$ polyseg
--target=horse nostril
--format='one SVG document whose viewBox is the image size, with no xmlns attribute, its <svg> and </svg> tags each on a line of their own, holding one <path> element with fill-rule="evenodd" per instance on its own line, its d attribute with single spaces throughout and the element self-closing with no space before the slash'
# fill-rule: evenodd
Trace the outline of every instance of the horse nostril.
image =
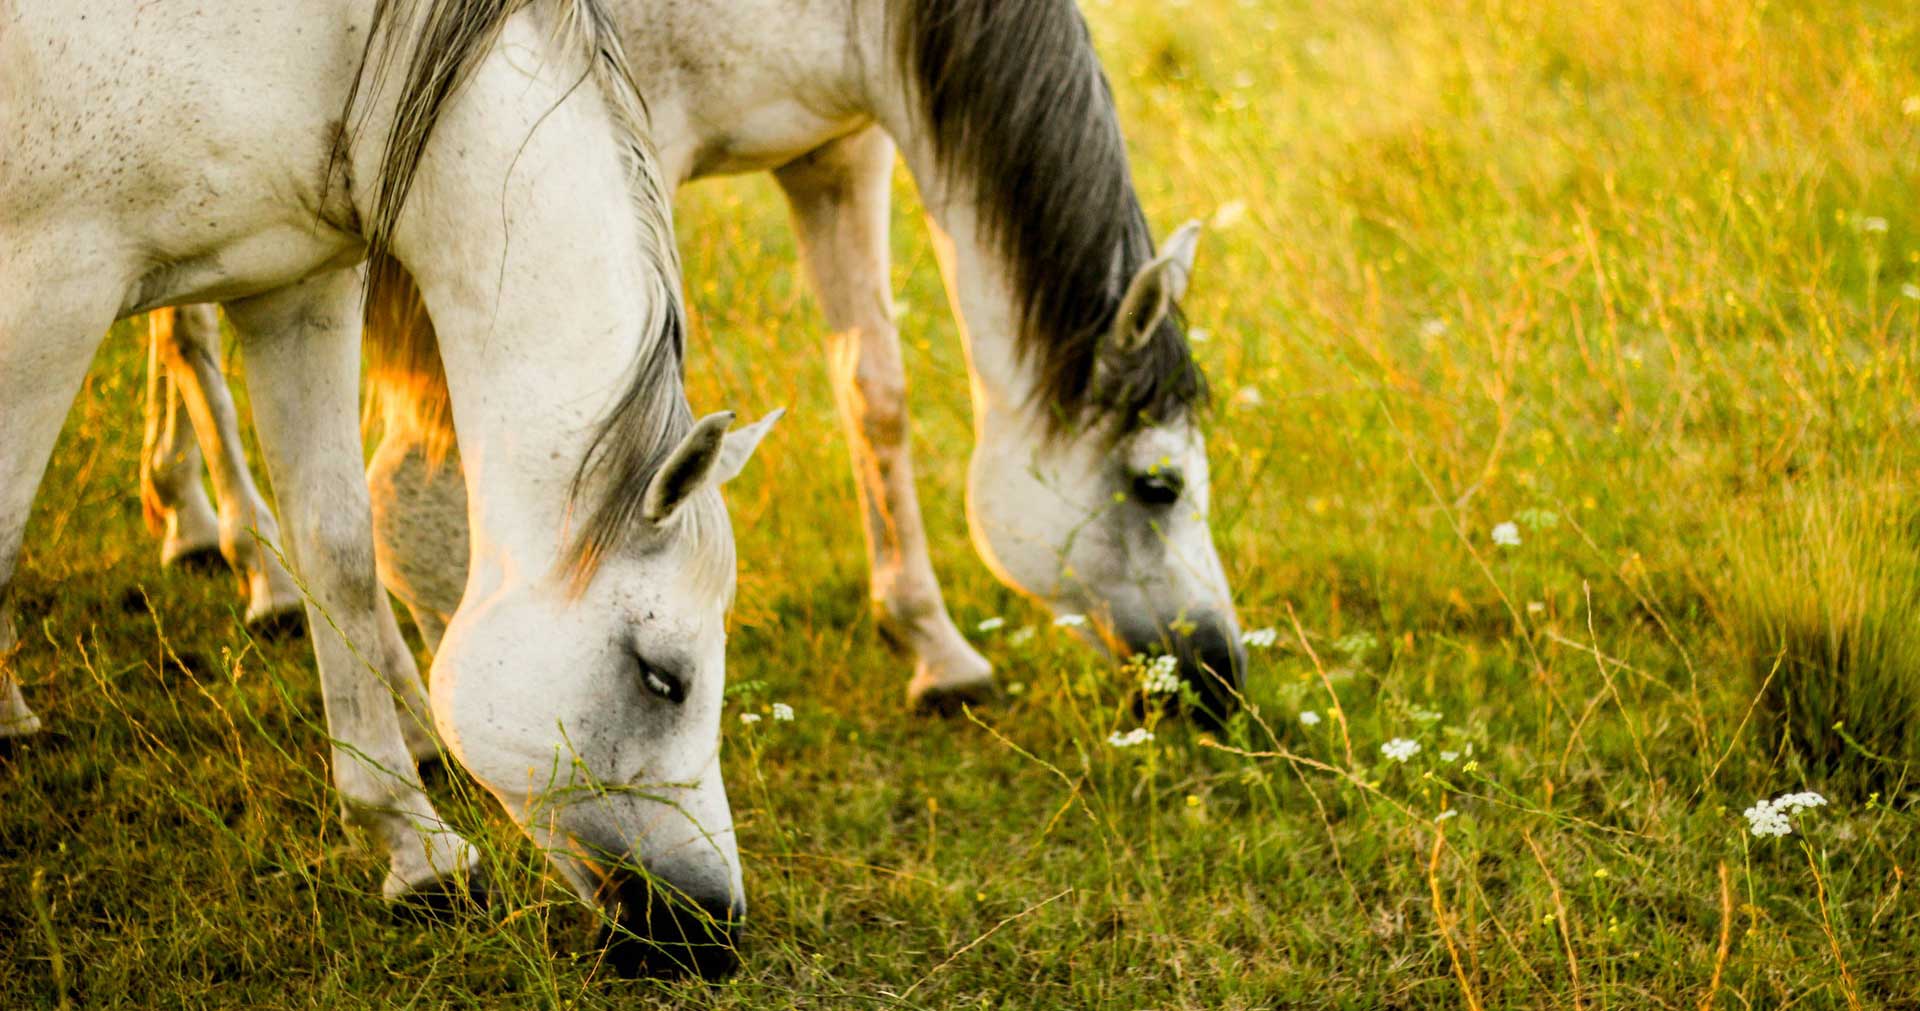
<svg viewBox="0 0 1920 1011">
<path fill-rule="evenodd" d="M 725 895 L 699 890 L 687 893 L 658 878 L 625 875 L 610 884 L 612 895 L 608 910 L 615 924 L 602 929 L 601 942 L 607 962 L 616 972 L 627 977 L 679 978 L 691 976 L 712 980 L 732 974 L 739 967 L 738 940 L 745 913 L 744 903 Z"/>
<path fill-rule="evenodd" d="M 1215 724 L 1223 721 L 1238 708 L 1240 694 L 1244 691 L 1247 654 L 1230 622 L 1212 619 L 1201 622 L 1181 643 L 1179 652 L 1183 677 L 1196 689 L 1203 710 L 1195 715 L 1204 724 Z"/>
</svg>

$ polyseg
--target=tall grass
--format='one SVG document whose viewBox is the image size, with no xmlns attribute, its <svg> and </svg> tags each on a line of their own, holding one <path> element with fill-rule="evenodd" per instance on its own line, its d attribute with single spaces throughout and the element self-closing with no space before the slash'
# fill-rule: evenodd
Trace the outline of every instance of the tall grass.
<svg viewBox="0 0 1920 1011">
<path fill-rule="evenodd" d="M 1824 780 L 1843 779 L 1881 789 L 1903 786 L 1920 756 L 1920 549 L 1916 542 L 1915 505 L 1902 482 L 1808 481 L 1789 485 L 1776 497 L 1741 511 L 1728 535 L 1727 622 L 1736 642 L 1747 651 L 1747 670 L 1765 716 L 1762 735 L 1804 761 L 1809 775 Z"/>
</svg>

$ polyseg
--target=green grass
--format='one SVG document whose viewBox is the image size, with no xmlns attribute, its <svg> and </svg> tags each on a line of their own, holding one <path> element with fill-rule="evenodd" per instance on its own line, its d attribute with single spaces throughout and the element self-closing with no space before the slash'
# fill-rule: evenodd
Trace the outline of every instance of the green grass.
<svg viewBox="0 0 1920 1011">
<path fill-rule="evenodd" d="M 392 924 L 378 902 L 379 868 L 334 819 L 307 647 L 246 641 L 230 582 L 158 571 L 135 493 L 141 350 L 130 326 L 116 328 L 70 421 L 33 520 L 20 576 L 21 672 L 54 733 L 0 761 L 0 1006 L 414 1007 L 1809 1008 L 1920 1006 L 1920 912 L 1905 879 L 1920 862 L 1913 788 L 1901 767 L 1829 776 L 1821 713 L 1783 735 L 1760 688 L 1796 621 L 1818 657 L 1857 592 L 1885 656 L 1911 656 L 1916 384 L 1919 377 L 1920 193 L 1920 22 L 1906 2 L 1640 2 L 1113 0 L 1087 5 L 1120 97 L 1151 219 L 1213 218 L 1188 308 L 1220 400 L 1210 425 L 1217 532 L 1247 625 L 1281 630 L 1251 678 L 1259 718 L 1210 743 L 1167 723 L 1150 746 L 1117 751 L 1104 738 L 1132 725 L 1121 680 L 990 578 L 969 549 L 961 510 L 968 417 L 962 357 L 904 179 L 895 247 L 923 486 L 937 566 L 961 626 L 1004 615 L 1007 628 L 977 637 L 1017 696 L 973 722 L 904 716 L 905 663 L 884 651 L 868 618 L 857 520 L 811 306 L 775 189 L 764 178 L 700 185 L 683 196 L 680 224 L 697 321 L 690 390 L 697 409 L 793 410 L 729 495 L 743 563 L 729 659 L 740 710 L 791 702 L 796 722 L 726 723 L 726 761 L 752 909 L 741 975 L 717 986 L 619 982 L 572 958 L 589 931 L 496 813 L 459 778 L 435 774 L 435 794 L 494 851 L 503 897 L 483 922 L 431 929 Z M 1751 838 L 1740 812 L 1757 799 L 1803 788 L 1831 797 L 1784 839 Z M 1920 696 L 1910 662 L 1875 668 L 1888 713 Z M 1379 750 L 1396 736 L 1423 745 L 1404 765 Z M 1489 530 L 1516 521 L 1522 545 L 1497 549 Z M 1858 666 L 1795 673 L 1804 686 Z"/>
</svg>

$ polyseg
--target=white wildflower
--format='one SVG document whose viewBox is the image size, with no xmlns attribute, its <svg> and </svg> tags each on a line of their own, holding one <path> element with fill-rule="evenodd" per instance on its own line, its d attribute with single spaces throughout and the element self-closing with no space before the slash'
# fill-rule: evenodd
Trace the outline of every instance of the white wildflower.
<svg viewBox="0 0 1920 1011">
<path fill-rule="evenodd" d="M 1017 646 L 1023 645 L 1034 639 L 1037 631 L 1033 626 L 1023 626 L 1008 637 L 1009 644 Z"/>
<path fill-rule="evenodd" d="M 1178 658 L 1168 655 L 1163 655 L 1150 659 L 1140 656 L 1134 657 L 1134 664 L 1142 669 L 1142 687 L 1146 694 L 1153 696 L 1178 694 L 1181 682 L 1178 672 Z"/>
<path fill-rule="evenodd" d="M 1827 805 L 1827 800 L 1821 795 L 1814 792 L 1789 793 L 1770 800 L 1762 798 L 1742 813 L 1749 823 L 1750 833 L 1757 837 L 1783 837 L 1792 833 L 1791 816 L 1805 809 Z"/>
<path fill-rule="evenodd" d="M 1086 625 L 1087 619 L 1083 614 L 1061 614 L 1053 622 L 1054 627 L 1080 627 Z"/>
<path fill-rule="evenodd" d="M 976 630 L 980 632 L 987 632 L 996 630 L 1002 628 L 1005 624 L 1005 618 L 996 616 L 980 621 L 976 626 Z"/>
<path fill-rule="evenodd" d="M 1920 300 L 1920 284 L 1910 282 L 1901 284 L 1900 291 L 1903 297 L 1914 300 Z"/>
<path fill-rule="evenodd" d="M 1459 815 L 1457 809 L 1447 809 L 1437 814 L 1433 820 L 1437 823 L 1444 822 Z"/>
<path fill-rule="evenodd" d="M 1244 646 L 1256 648 L 1270 648 L 1277 640 L 1277 630 L 1271 627 L 1267 627 L 1243 633 L 1241 640 Z"/>
<path fill-rule="evenodd" d="M 1426 723 L 1436 723 L 1444 718 L 1444 714 L 1438 711 L 1412 707 L 1408 713 L 1416 722 Z"/>
<path fill-rule="evenodd" d="M 1298 717 L 1299 721 L 1303 726 L 1312 727 L 1319 725 L 1322 721 L 1322 717 L 1316 711 L 1308 710 L 1300 713 Z"/>
<path fill-rule="evenodd" d="M 1245 406 L 1254 407 L 1261 406 L 1264 402 L 1264 397 L 1256 386 L 1247 385 L 1238 390 L 1235 395 L 1235 401 Z"/>
<path fill-rule="evenodd" d="M 1420 324 L 1419 331 L 1420 336 L 1429 340 L 1433 340 L 1445 335 L 1450 330 L 1450 324 L 1445 318 L 1428 318 Z"/>
<path fill-rule="evenodd" d="M 1870 216 L 1863 219 L 1861 225 L 1863 232 L 1879 234 L 1889 232 L 1889 223 L 1885 217 Z"/>
<path fill-rule="evenodd" d="M 1526 612 L 1530 615 L 1537 615 L 1544 614 L 1547 609 L 1545 602 L 1535 601 L 1529 601 L 1526 605 Z"/>
<path fill-rule="evenodd" d="M 1140 727 L 1123 734 L 1117 731 L 1110 733 L 1107 740 L 1110 745 L 1117 748 L 1127 748 L 1139 745 L 1154 740 L 1154 735 L 1144 727 Z"/>
<path fill-rule="evenodd" d="M 1498 524 L 1491 530 L 1491 539 L 1495 545 L 1505 547 L 1518 547 L 1521 543 L 1519 529 L 1516 523 L 1510 521 Z"/>
<path fill-rule="evenodd" d="M 791 706 L 785 703 L 776 702 L 771 705 L 771 715 L 774 720 L 780 722 L 788 722 L 793 721 L 795 714 Z"/>
<path fill-rule="evenodd" d="M 1446 763 L 1451 763 L 1457 760 L 1460 756 L 1459 751 L 1443 750 L 1438 754 L 1442 761 Z"/>
<path fill-rule="evenodd" d="M 1188 330 L 1188 338 L 1191 343 L 1204 343 L 1211 339 L 1211 334 L 1209 330 L 1199 327 L 1193 327 Z"/>
<path fill-rule="evenodd" d="M 762 718 L 760 714 L 750 712 L 740 713 L 739 720 L 744 725 L 751 725 L 760 722 Z"/>
<path fill-rule="evenodd" d="M 1399 763 L 1404 763 L 1422 750 L 1420 744 L 1416 741 L 1404 738 L 1395 738 L 1382 745 L 1380 750 L 1385 757 Z"/>
</svg>

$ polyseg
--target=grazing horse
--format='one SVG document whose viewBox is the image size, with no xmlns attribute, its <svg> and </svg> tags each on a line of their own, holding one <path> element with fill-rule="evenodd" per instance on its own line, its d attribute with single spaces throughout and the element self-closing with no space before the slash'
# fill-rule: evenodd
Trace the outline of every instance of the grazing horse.
<svg viewBox="0 0 1920 1011">
<path fill-rule="evenodd" d="M 641 129 L 643 112 L 619 40 L 598 0 L 260 0 L 239 18 L 222 5 L 0 3 L 0 503 L 0 733 L 36 727 L 13 676 L 21 656 L 7 600 L 31 503 L 92 352 L 113 319 L 182 302 L 223 301 L 249 361 L 260 440 L 279 495 L 288 556 L 303 580 L 344 819 L 366 831 L 390 862 L 382 893 L 397 901 L 427 901 L 461 886 L 474 854 L 428 801 L 413 761 L 432 744 L 426 713 L 451 754 L 498 797 L 576 890 L 608 911 L 618 962 L 632 968 L 723 970 L 735 963 L 730 937 L 744 915 L 740 869 L 717 753 L 734 541 L 716 485 L 740 469 L 766 425 L 728 434 L 729 414 L 693 421 L 682 387 L 683 314 L 664 183 Z M 396 278 L 410 277 L 444 338 L 438 349 L 464 459 L 473 544 L 463 599 L 436 654 L 430 706 L 377 579 L 358 419 L 362 305 L 391 301 Z"/>
<path fill-rule="evenodd" d="M 966 510 L 974 542 L 996 576 L 1060 613 L 1090 616 L 1085 632 L 1117 654 L 1170 653 L 1215 713 L 1231 708 L 1242 682 L 1245 656 L 1227 583 L 1208 528 L 1208 462 L 1195 416 L 1206 397 L 1176 306 L 1191 276 L 1197 233 L 1184 227 L 1156 254 L 1133 185 L 1113 101 L 1083 19 L 1071 0 L 688 0 L 668 5 L 614 0 L 614 11 L 648 100 L 665 177 L 674 183 L 719 174 L 771 169 L 787 195 L 807 266 L 832 331 L 826 347 L 854 467 L 871 568 L 871 597 L 882 633 L 916 658 L 909 697 L 927 705 L 974 697 L 992 685 L 989 665 L 953 625 L 928 555 L 909 455 L 905 384 L 888 280 L 889 179 L 898 146 L 931 213 L 938 254 L 967 345 L 976 436 Z M 427 428 L 399 419 L 374 457 L 372 476 L 384 576 L 429 632 L 454 608 L 463 577 L 437 570 L 459 557 L 460 485 L 426 466 L 411 434 Z M 221 515 L 264 516 L 256 497 L 225 504 Z M 271 609 L 272 598 L 255 579 L 254 610 Z"/>
</svg>

